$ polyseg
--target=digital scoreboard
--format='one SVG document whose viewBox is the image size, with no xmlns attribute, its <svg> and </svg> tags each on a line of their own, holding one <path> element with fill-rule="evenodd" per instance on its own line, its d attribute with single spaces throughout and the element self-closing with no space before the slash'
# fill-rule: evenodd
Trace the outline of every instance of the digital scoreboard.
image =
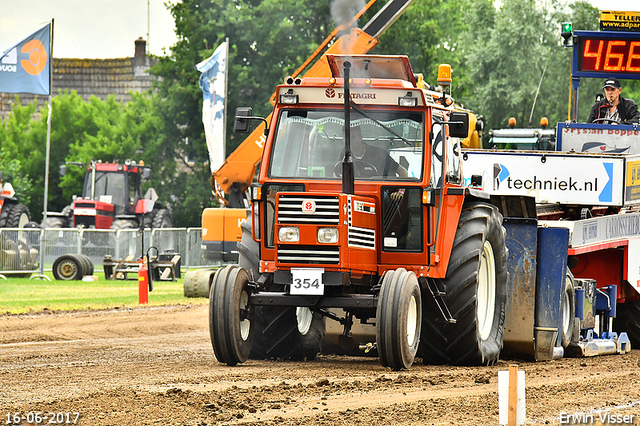
<svg viewBox="0 0 640 426">
<path fill-rule="evenodd" d="M 594 32 L 590 31 L 574 31 L 573 77 L 613 77 L 625 79 L 640 79 L 640 33 L 609 31 Z"/>
</svg>

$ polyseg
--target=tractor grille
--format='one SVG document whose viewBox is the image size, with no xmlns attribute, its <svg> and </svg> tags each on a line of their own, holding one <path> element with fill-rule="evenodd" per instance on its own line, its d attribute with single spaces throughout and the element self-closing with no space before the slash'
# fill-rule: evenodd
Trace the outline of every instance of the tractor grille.
<svg viewBox="0 0 640 426">
<path fill-rule="evenodd" d="M 369 249 L 375 249 L 375 230 L 371 229 L 362 228 L 349 226 L 348 233 L 348 242 L 349 246 L 364 248 Z"/>
<path fill-rule="evenodd" d="M 278 223 L 297 224 L 339 225 L 340 206 L 338 197 L 332 196 L 320 196 L 290 195 L 284 194 L 279 196 L 278 219 Z M 302 202 L 309 200 L 315 201 L 316 211 L 312 214 L 302 212 Z"/>
<path fill-rule="evenodd" d="M 340 255 L 339 247 L 335 246 L 315 246 L 293 245 L 278 245 L 278 263 L 327 264 L 338 264 Z"/>
</svg>

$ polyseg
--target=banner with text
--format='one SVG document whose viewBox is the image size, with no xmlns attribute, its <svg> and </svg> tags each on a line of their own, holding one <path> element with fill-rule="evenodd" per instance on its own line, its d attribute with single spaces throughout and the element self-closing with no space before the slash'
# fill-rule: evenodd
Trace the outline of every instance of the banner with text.
<svg viewBox="0 0 640 426">
<path fill-rule="evenodd" d="M 27 93 L 43 95 L 50 95 L 51 36 L 51 23 L 35 32 L 19 43 L 0 55 L 0 92 L 11 93 Z"/>
</svg>

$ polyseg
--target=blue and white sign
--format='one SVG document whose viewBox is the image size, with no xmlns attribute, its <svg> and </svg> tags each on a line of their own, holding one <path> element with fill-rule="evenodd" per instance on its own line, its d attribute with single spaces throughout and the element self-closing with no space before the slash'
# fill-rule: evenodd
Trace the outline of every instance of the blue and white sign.
<svg viewBox="0 0 640 426">
<path fill-rule="evenodd" d="M 620 156 L 598 156 L 586 154 L 522 153 L 505 152 L 467 151 L 463 163 L 463 171 L 466 181 L 470 181 L 471 175 L 482 175 L 483 189 L 490 194 L 511 195 L 523 195 L 536 197 L 536 203 L 555 203 L 584 205 L 619 206 L 623 204 L 624 180 L 624 159 Z"/>
<path fill-rule="evenodd" d="M 35 32 L 5 52 L 0 56 L 0 92 L 11 93 L 27 93 L 43 95 L 50 95 L 51 34 L 51 23 Z"/>
<path fill-rule="evenodd" d="M 226 78 L 228 51 L 228 42 L 223 42 L 209 58 L 196 65 L 195 68 L 202 73 L 199 80 L 199 86 L 203 93 L 203 121 L 207 146 L 209 154 L 211 171 L 214 172 L 218 170 L 225 160 L 225 118 Z"/>
</svg>

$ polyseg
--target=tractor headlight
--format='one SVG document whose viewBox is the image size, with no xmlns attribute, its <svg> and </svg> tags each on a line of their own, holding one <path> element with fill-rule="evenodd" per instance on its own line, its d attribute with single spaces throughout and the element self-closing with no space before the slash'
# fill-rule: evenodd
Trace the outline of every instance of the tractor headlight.
<svg viewBox="0 0 640 426">
<path fill-rule="evenodd" d="M 320 243 L 334 243 L 338 242 L 339 233 L 337 228 L 319 228 L 317 234 L 317 241 Z"/>
<path fill-rule="evenodd" d="M 299 227 L 281 227 L 278 232 L 278 237 L 280 242 L 290 243 L 299 241 Z"/>
</svg>

